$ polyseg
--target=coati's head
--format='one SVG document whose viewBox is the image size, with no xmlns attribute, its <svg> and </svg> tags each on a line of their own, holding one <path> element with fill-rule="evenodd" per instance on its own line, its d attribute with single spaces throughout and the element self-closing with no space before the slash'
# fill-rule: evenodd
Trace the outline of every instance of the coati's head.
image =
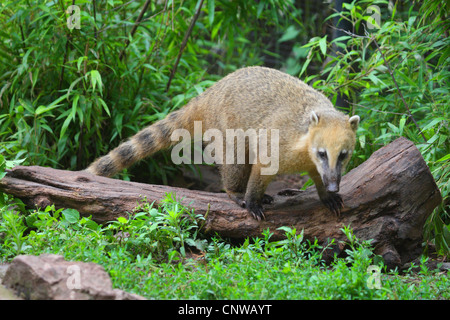
<svg viewBox="0 0 450 320">
<path fill-rule="evenodd" d="M 312 112 L 310 116 L 309 133 L 310 140 L 309 149 L 310 157 L 315 164 L 326 190 L 334 193 L 339 191 L 339 187 L 341 176 L 349 161 L 354 150 L 356 138 L 356 131 L 359 125 L 360 117 L 356 115 L 349 118 L 349 117 L 339 112 L 334 111 L 332 112 Z"/>
</svg>

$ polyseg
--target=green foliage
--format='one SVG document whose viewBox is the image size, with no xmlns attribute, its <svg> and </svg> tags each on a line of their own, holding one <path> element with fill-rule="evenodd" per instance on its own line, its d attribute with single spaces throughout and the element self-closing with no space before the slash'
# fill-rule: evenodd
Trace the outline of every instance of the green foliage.
<svg viewBox="0 0 450 320">
<path fill-rule="evenodd" d="M 0 154 L 0 179 L 7 175 L 6 174 L 7 170 L 9 170 L 20 164 L 24 161 L 24 159 L 11 161 L 10 160 L 6 160 L 4 156 Z"/>
<path fill-rule="evenodd" d="M 136 208 L 135 213 L 131 215 L 129 219 L 122 217 L 108 225 L 105 231 L 111 237 L 117 237 L 119 245 L 125 245 L 128 251 L 138 253 L 139 255 L 150 256 L 159 261 L 166 259 L 170 261 L 174 259 L 184 259 L 186 256 L 186 246 L 200 249 L 203 248 L 204 242 L 198 238 L 198 232 L 200 228 L 199 222 L 205 219 L 200 215 L 195 215 L 193 211 L 181 205 L 172 194 L 168 194 L 161 202 L 161 206 L 157 209 L 153 205 L 144 201 L 141 205 Z"/>
<path fill-rule="evenodd" d="M 186 258 L 186 246 L 201 249 L 205 242 L 198 237 L 199 222 L 205 219 L 182 205 L 169 193 L 161 202 L 161 206 L 157 209 L 144 201 L 129 218 L 121 217 L 103 227 L 86 217 L 80 218 L 80 214 L 75 209 L 56 209 L 52 205 L 43 210 L 35 210 L 24 218 L 11 210 L 5 210 L 0 225 L 6 234 L 3 245 L 5 252 L 4 259 L 14 256 L 22 252 L 48 252 L 64 254 L 68 251 L 72 258 L 90 257 L 92 259 L 99 255 L 111 255 L 118 250 L 131 259 L 136 259 L 137 256 L 145 256 L 156 261 L 166 261 L 181 260 Z M 28 228 L 28 235 L 23 234 Z"/>
<path fill-rule="evenodd" d="M 0 249 L 0 251 L 4 257 L 20 255 L 27 249 L 30 248 L 25 242 L 26 237 L 24 235 L 25 230 L 27 229 L 24 225 L 22 221 L 23 217 L 17 213 L 12 211 L 6 210 L 4 208 L 1 210 L 0 233 L 5 233 L 4 239 L 2 239 L 2 246 Z"/>
</svg>

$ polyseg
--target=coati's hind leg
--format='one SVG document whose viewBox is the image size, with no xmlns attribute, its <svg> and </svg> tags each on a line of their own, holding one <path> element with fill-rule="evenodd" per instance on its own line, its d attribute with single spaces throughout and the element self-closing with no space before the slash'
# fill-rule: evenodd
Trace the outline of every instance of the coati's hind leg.
<svg viewBox="0 0 450 320">
<path fill-rule="evenodd" d="M 221 166 L 222 181 L 225 189 L 230 198 L 234 201 L 240 206 L 244 208 L 245 206 L 244 198 L 251 169 L 251 165 L 247 164 L 225 164 Z"/>
</svg>

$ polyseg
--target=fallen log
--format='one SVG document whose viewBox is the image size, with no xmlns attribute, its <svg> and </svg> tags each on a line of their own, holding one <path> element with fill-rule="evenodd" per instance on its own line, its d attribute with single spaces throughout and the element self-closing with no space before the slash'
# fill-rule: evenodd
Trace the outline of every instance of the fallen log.
<svg viewBox="0 0 450 320">
<path fill-rule="evenodd" d="M 399 266 L 417 257 L 421 252 L 423 226 L 427 218 L 442 200 L 440 193 L 430 172 L 419 151 L 412 142 L 403 137 L 378 150 L 365 162 L 342 177 L 340 194 L 342 195 L 345 205 L 339 218 L 332 214 L 320 203 L 314 186 L 295 196 L 286 196 L 274 195 L 274 203 L 265 206 L 266 220 L 257 222 L 243 209 L 238 206 L 223 193 L 214 193 L 157 185 L 152 185 L 94 176 L 85 172 L 74 172 L 35 166 L 19 166 L 11 170 L 0 182 L 0 190 L 19 198 L 30 207 L 45 207 L 53 203 L 57 207 L 77 209 L 83 216 L 92 216 L 95 221 L 105 223 L 133 211 L 139 201 L 145 198 L 150 202 L 161 200 L 167 192 L 174 192 L 183 204 L 195 209 L 196 213 L 204 214 L 209 210 L 205 225 L 206 232 L 212 234 L 216 233 L 226 238 L 240 239 L 261 236 L 262 231 L 269 228 L 273 235 L 272 239 L 280 239 L 284 237 L 283 231 L 276 229 L 282 226 L 294 227 L 299 231 L 304 229 L 304 237 L 308 239 L 317 238 L 320 243 L 325 243 L 331 239 L 345 240 L 345 236 L 341 230 L 345 226 L 350 225 L 356 237 L 365 240 L 372 239 L 376 254 L 381 255 L 389 267 Z"/>
</svg>

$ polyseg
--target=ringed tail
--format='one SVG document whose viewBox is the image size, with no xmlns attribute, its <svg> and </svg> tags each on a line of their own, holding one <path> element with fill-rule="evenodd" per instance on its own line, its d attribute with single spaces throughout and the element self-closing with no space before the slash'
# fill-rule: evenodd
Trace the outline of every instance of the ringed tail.
<svg viewBox="0 0 450 320">
<path fill-rule="evenodd" d="M 174 130 L 182 128 L 188 130 L 191 134 L 193 131 L 193 119 L 191 119 L 191 114 L 194 114 L 193 107 L 188 105 L 176 111 L 172 112 L 165 118 L 143 129 L 129 139 L 121 144 L 106 155 L 99 158 L 89 165 L 86 171 L 99 176 L 111 177 L 122 170 L 160 150 L 170 147 L 177 142 L 171 140 L 171 136 Z"/>
</svg>

